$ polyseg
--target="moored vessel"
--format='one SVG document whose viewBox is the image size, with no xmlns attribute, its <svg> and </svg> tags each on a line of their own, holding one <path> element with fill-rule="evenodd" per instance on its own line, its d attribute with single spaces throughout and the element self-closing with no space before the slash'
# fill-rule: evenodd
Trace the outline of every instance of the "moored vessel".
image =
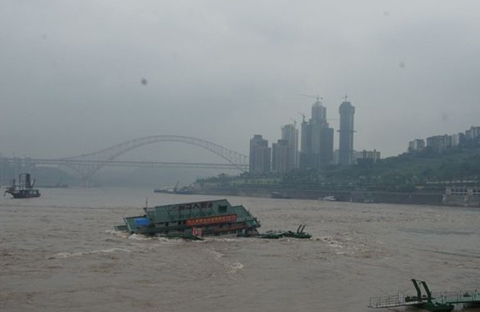
<svg viewBox="0 0 480 312">
<path fill-rule="evenodd" d="M 15 198 L 31 198 L 40 197 L 40 193 L 38 189 L 34 189 L 35 179 L 32 182 L 30 173 L 23 173 L 19 175 L 18 181 L 17 185 L 14 178 L 11 185 L 5 190 L 4 194 L 11 194 Z"/>
</svg>

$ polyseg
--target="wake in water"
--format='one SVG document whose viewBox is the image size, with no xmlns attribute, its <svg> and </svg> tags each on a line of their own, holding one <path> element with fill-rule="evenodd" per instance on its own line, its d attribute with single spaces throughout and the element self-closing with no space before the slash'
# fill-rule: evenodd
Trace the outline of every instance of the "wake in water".
<svg viewBox="0 0 480 312">
<path fill-rule="evenodd" d="M 119 252 L 124 252 L 128 253 L 132 251 L 131 250 L 122 248 L 109 248 L 111 249 L 100 250 L 96 250 L 84 252 L 71 253 L 69 252 L 62 252 L 48 258 L 46 259 L 62 259 L 76 257 L 81 257 L 86 255 L 99 254 L 103 254 Z"/>
</svg>

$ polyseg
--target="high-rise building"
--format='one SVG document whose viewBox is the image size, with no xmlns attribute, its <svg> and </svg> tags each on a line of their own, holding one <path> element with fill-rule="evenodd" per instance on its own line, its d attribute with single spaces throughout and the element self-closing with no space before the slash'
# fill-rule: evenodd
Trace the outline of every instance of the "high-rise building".
<svg viewBox="0 0 480 312">
<path fill-rule="evenodd" d="M 263 139 L 262 135 L 255 135 L 250 141 L 250 146 L 249 169 L 250 173 L 260 173 L 262 174 L 270 172 L 271 164 L 271 148 L 268 147 L 268 140 Z"/>
<path fill-rule="evenodd" d="M 303 118 L 301 126 L 301 138 L 300 147 L 299 160 L 300 168 L 304 169 L 309 167 L 309 165 L 311 162 L 309 158 L 311 154 L 311 131 L 309 131 L 309 123 L 305 120 L 305 116 L 303 114 Z"/>
<path fill-rule="evenodd" d="M 298 131 L 295 124 L 289 124 L 282 127 L 282 140 L 286 140 L 288 143 L 289 148 L 290 146 L 290 152 L 288 158 L 289 169 L 288 170 L 299 167 L 299 163 L 298 140 Z"/>
<path fill-rule="evenodd" d="M 291 160 L 292 151 L 288 141 L 286 140 L 278 140 L 278 142 L 272 144 L 272 171 L 278 173 L 286 173 L 293 168 L 293 163 L 289 160 Z"/>
<path fill-rule="evenodd" d="M 300 168 L 307 168 L 322 169 L 333 163 L 333 139 L 334 135 L 333 128 L 330 128 L 327 120 L 326 107 L 323 106 L 319 98 L 317 100 L 312 106 L 312 118 L 307 122 L 303 119 L 302 126 L 300 160 Z"/>
<path fill-rule="evenodd" d="M 348 165 L 353 164 L 355 160 L 354 157 L 354 119 L 355 107 L 349 102 L 345 100 L 339 107 L 340 118 L 339 141 L 339 163 L 342 165 Z"/>
</svg>

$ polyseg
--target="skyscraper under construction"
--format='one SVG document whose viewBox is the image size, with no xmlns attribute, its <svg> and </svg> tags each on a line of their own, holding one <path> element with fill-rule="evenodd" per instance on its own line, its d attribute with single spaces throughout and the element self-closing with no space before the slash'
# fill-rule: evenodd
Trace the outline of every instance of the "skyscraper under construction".
<svg viewBox="0 0 480 312">
<path fill-rule="evenodd" d="M 355 107 L 348 101 L 346 96 L 344 101 L 339 108 L 340 118 L 339 141 L 339 163 L 342 165 L 349 165 L 354 163 L 354 119 Z"/>
<path fill-rule="evenodd" d="M 330 128 L 326 116 L 326 107 L 323 106 L 319 98 L 317 96 L 317 101 L 312 106 L 312 116 L 308 123 L 304 118 L 302 124 L 300 162 L 300 167 L 302 168 L 323 169 L 332 163 L 333 159 L 333 141 L 334 133 L 333 128 Z"/>
</svg>

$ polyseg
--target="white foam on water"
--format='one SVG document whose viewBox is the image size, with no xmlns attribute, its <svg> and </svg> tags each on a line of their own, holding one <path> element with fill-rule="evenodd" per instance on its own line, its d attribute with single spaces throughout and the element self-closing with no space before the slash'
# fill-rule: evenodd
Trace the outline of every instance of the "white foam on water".
<svg viewBox="0 0 480 312">
<path fill-rule="evenodd" d="M 162 237 L 158 236 L 158 237 L 151 238 L 157 241 L 164 242 L 170 242 L 175 241 L 175 240 L 167 238 L 168 237 Z"/>
<path fill-rule="evenodd" d="M 224 256 L 225 255 L 221 253 L 212 249 L 209 251 L 214 254 L 215 258 L 215 260 L 218 260 Z"/>
<path fill-rule="evenodd" d="M 112 235 L 114 235 L 118 237 L 126 239 L 129 238 L 130 234 L 126 232 L 122 231 L 110 230 L 106 230 L 105 233 Z"/>
<path fill-rule="evenodd" d="M 224 265 L 228 268 L 228 273 L 232 273 L 234 274 L 236 273 L 244 267 L 242 263 L 236 262 L 235 263 L 227 264 Z"/>
<path fill-rule="evenodd" d="M 220 237 L 206 236 L 208 237 L 203 237 L 203 240 L 195 241 L 196 242 L 210 243 L 223 242 L 240 242 L 245 240 L 245 238 L 229 237 L 231 238 L 224 237 Z"/>
<path fill-rule="evenodd" d="M 54 259 L 78 257 L 94 254 L 110 253 L 119 252 L 130 252 L 130 250 L 129 249 L 121 248 L 111 248 L 107 249 L 101 250 L 96 250 L 84 252 L 75 252 L 77 253 L 63 252 L 59 253 L 53 256 L 48 258 L 49 259 Z"/>
<path fill-rule="evenodd" d="M 236 242 L 244 240 L 244 238 L 213 238 L 213 240 L 221 242 Z"/>
<path fill-rule="evenodd" d="M 327 236 L 323 237 L 317 238 L 314 240 L 319 240 L 324 242 L 329 246 L 334 248 L 338 248 L 340 249 L 346 247 L 339 242 L 335 240 L 333 240 L 331 236 Z"/>
<path fill-rule="evenodd" d="M 208 242 L 208 241 L 204 239 L 202 240 L 191 240 L 187 242 L 199 244 L 204 244 Z"/>
<path fill-rule="evenodd" d="M 128 236 L 128 239 L 134 240 L 145 241 L 150 241 L 154 239 L 153 237 L 149 237 L 139 234 L 132 234 Z"/>
</svg>

